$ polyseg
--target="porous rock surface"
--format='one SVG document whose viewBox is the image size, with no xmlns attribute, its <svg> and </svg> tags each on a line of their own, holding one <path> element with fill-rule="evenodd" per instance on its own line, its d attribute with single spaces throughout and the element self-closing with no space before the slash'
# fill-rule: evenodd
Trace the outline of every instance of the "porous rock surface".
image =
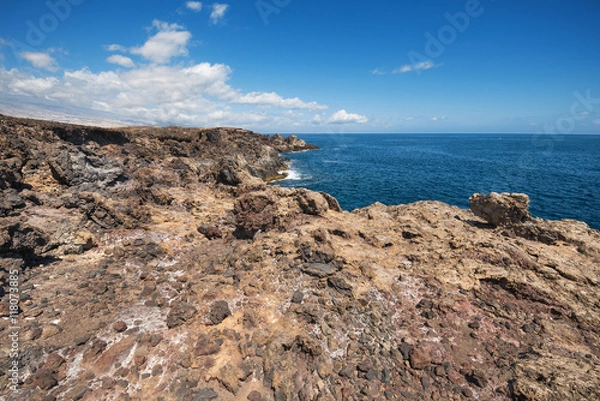
<svg viewBox="0 0 600 401">
<path fill-rule="evenodd" d="M 320 193 L 265 185 L 263 180 L 282 168 L 283 161 L 269 138 L 238 129 L 129 128 L 112 130 L 0 117 L 0 276 L 2 301 L 0 327 L 0 396 L 5 400 L 159 400 L 163 401 L 234 400 L 591 400 L 600 398 L 600 233 L 581 222 L 510 218 L 490 224 L 472 212 L 432 201 L 396 206 L 376 205 L 344 213 L 333 197 Z M 8 271 L 19 271 L 19 392 L 10 391 L 8 368 L 12 365 L 9 340 Z"/>
</svg>

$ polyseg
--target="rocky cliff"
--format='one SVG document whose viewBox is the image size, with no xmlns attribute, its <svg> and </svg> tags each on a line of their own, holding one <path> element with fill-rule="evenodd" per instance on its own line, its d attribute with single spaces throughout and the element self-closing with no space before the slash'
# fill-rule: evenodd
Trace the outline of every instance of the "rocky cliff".
<svg viewBox="0 0 600 401">
<path fill-rule="evenodd" d="M 542 221 L 529 216 L 527 196 L 511 194 L 476 195 L 471 198 L 471 212 L 434 201 L 396 206 L 375 205 L 349 213 L 341 210 L 335 199 L 327 194 L 265 185 L 264 181 L 286 167 L 278 152 L 300 150 L 305 144 L 234 129 L 130 128 L 113 130 L 0 117 L 0 313 L 0 395 L 6 400 L 435 400 L 591 400 L 600 398 L 600 233 L 577 221 Z"/>
</svg>

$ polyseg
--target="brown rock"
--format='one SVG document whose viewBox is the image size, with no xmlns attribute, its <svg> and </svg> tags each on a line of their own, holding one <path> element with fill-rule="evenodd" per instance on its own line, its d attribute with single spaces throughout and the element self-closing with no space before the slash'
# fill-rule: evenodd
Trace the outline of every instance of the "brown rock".
<svg viewBox="0 0 600 401">
<path fill-rule="evenodd" d="M 66 363 L 65 359 L 58 354 L 57 353 L 53 353 L 48 355 L 46 362 L 44 365 L 44 368 L 54 372 L 56 372 Z"/>
<path fill-rule="evenodd" d="M 427 368 L 431 363 L 431 357 L 429 353 L 422 348 L 418 347 L 411 350 L 409 354 L 409 358 L 410 364 L 413 369 L 421 370 Z"/>
<path fill-rule="evenodd" d="M 222 300 L 221 301 L 217 301 L 212 304 L 210 312 L 208 316 L 210 323 L 215 325 L 220 323 L 227 317 L 231 316 L 231 312 L 228 303 Z"/>
<path fill-rule="evenodd" d="M 172 307 L 167 317 L 167 325 L 170 329 L 176 327 L 180 326 L 195 316 L 197 312 L 196 308 L 192 305 L 184 302 L 181 302 Z"/>
<path fill-rule="evenodd" d="M 123 321 L 117 321 L 112 326 L 115 331 L 120 332 L 127 330 L 127 324 Z"/>
<path fill-rule="evenodd" d="M 237 394 L 240 388 L 240 372 L 236 368 L 229 364 L 225 364 L 219 371 L 217 378 L 226 389 L 235 395 Z"/>
<path fill-rule="evenodd" d="M 254 390 L 248 394 L 247 399 L 249 401 L 263 401 L 263 398 L 260 392 Z"/>
<path fill-rule="evenodd" d="M 33 381 L 32 385 L 38 387 L 42 390 L 48 390 L 52 388 L 58 384 L 55 374 L 49 369 L 44 368 L 36 371 L 33 376 Z"/>
<path fill-rule="evenodd" d="M 528 210 L 530 201 L 526 194 L 511 194 L 505 193 L 499 194 L 493 192 L 487 195 L 479 194 L 475 194 L 470 197 L 470 207 L 475 215 L 484 219 L 491 224 L 495 226 L 508 226 L 525 222 L 531 217 Z"/>
</svg>

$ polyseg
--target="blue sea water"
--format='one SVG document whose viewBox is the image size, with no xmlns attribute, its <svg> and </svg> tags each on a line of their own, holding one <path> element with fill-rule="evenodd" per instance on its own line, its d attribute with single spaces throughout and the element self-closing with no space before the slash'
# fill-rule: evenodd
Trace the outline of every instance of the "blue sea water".
<svg viewBox="0 0 600 401">
<path fill-rule="evenodd" d="M 301 187 L 329 193 L 337 198 L 342 208 L 348 210 L 364 207 L 376 202 L 392 205 L 409 203 L 421 200 L 437 200 L 463 208 L 469 208 L 468 199 L 473 193 L 504 192 L 527 193 L 531 199 L 530 210 L 534 216 L 554 220 L 569 218 L 586 222 L 593 228 L 600 230 L 600 135 L 471 134 L 307 134 L 299 136 L 306 141 L 319 146 L 321 150 L 283 155 L 292 159 L 290 177 L 276 184 L 288 187 Z"/>
</svg>

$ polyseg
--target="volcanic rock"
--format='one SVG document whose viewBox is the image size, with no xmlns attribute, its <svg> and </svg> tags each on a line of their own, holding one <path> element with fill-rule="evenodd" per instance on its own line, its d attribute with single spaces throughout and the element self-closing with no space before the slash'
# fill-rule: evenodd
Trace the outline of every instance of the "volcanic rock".
<svg viewBox="0 0 600 401">
<path fill-rule="evenodd" d="M 587 400 L 600 399 L 600 304 L 600 233 L 575 220 L 545 221 L 529 215 L 526 195 L 473 195 L 471 211 L 432 201 L 392 206 L 376 204 L 347 213 L 331 195 L 263 183 L 287 167 L 279 153 L 311 148 L 296 139 L 266 136 L 235 128 L 134 127 L 106 129 L 0 116 L 0 314 L 0 333 L 6 340 L 19 326 L 19 393 L 10 390 L 10 342 L 0 354 L 0 398 L 8 400 L 239 400 L 486 399 L 498 401 Z"/>
<path fill-rule="evenodd" d="M 507 226 L 522 223 L 528 220 L 531 216 L 528 210 L 530 201 L 528 195 L 524 194 L 511 194 L 505 193 L 499 194 L 493 192 L 487 195 L 479 194 L 475 194 L 470 197 L 470 207 L 475 215 L 484 219 L 494 226 Z"/>
</svg>

